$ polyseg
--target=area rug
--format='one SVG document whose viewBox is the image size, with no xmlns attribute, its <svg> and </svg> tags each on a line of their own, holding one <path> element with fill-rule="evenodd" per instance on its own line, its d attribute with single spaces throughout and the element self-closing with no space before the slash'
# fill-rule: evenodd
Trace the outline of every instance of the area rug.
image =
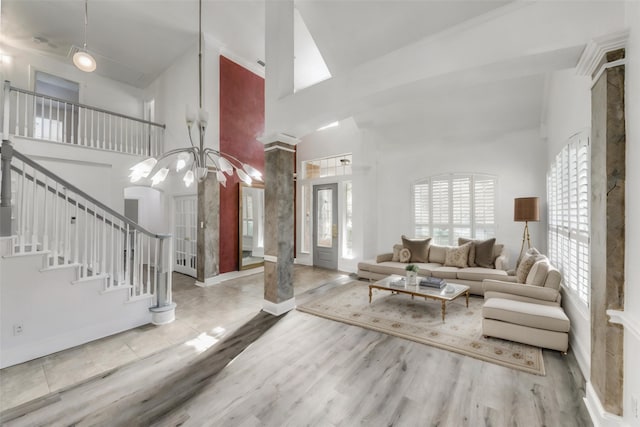
<svg viewBox="0 0 640 427">
<path fill-rule="evenodd" d="M 385 333 L 458 353 L 485 361 L 539 375 L 545 375 L 543 356 L 540 348 L 494 338 L 483 338 L 482 333 L 482 298 L 470 296 L 468 309 L 466 308 L 464 296 L 446 304 L 446 322 L 442 322 L 440 301 L 412 298 L 408 295 L 396 294 L 374 289 L 372 303 L 368 303 L 368 283 L 355 281 L 330 290 L 313 300 L 297 307 L 299 311 Z"/>
</svg>

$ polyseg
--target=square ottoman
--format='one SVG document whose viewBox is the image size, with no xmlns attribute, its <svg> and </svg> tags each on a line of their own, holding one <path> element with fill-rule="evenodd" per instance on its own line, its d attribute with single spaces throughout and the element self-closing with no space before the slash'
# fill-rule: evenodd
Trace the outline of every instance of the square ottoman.
<svg viewBox="0 0 640 427">
<path fill-rule="evenodd" d="M 570 327 L 570 321 L 560 306 L 552 306 L 512 300 L 500 298 L 490 298 L 484 303 L 482 312 L 483 316 L 483 336 L 494 337 L 546 348 L 560 351 L 566 354 L 568 347 L 568 334 Z"/>
</svg>

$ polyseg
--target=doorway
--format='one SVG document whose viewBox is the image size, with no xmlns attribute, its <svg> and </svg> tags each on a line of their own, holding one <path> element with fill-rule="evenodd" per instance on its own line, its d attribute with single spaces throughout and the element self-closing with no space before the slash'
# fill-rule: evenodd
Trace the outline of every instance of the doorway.
<svg viewBox="0 0 640 427">
<path fill-rule="evenodd" d="M 337 182 L 333 184 L 313 185 L 313 217 L 314 221 L 313 232 L 313 265 L 324 268 L 335 270 L 338 268 L 338 254 L 339 250 L 338 243 L 338 189 Z"/>
<path fill-rule="evenodd" d="M 174 255 L 174 270 L 181 273 L 194 277 L 196 277 L 197 247 L 197 199 L 195 195 L 185 196 L 175 197 L 175 227 L 174 240 L 175 244 Z"/>
</svg>

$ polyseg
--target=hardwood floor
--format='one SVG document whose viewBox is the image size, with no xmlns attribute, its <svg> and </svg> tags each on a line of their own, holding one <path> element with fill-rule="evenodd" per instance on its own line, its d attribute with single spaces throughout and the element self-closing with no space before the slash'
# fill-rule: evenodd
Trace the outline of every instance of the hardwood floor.
<svg viewBox="0 0 640 427">
<path fill-rule="evenodd" d="M 102 376 L 1 413 L 6 426 L 46 425 L 175 426 L 353 426 L 587 426 L 591 424 L 583 402 L 583 380 L 572 355 L 565 357 L 556 352 L 544 352 L 547 376 L 536 376 L 398 338 L 294 311 L 279 317 L 260 312 L 215 343 L 216 337 L 208 334 L 115 369 Z M 298 304 L 346 281 L 338 280 L 296 296 Z"/>
</svg>

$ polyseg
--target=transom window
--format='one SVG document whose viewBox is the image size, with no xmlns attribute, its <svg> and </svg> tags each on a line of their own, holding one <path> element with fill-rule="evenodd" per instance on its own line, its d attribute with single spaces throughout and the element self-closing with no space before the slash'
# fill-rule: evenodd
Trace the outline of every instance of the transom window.
<svg viewBox="0 0 640 427">
<path fill-rule="evenodd" d="M 572 138 L 557 156 L 551 165 L 547 178 L 547 184 L 549 215 L 549 227 L 548 231 L 549 255 L 550 259 L 562 273 L 564 285 L 576 293 L 581 301 L 588 305 L 590 296 L 589 273 L 589 188 L 590 164 L 589 141 L 588 137 L 582 133 Z"/>
<path fill-rule="evenodd" d="M 497 180 L 495 176 L 475 174 L 446 174 L 435 176 L 413 183 L 412 192 L 414 231 L 416 237 L 432 237 L 435 244 L 452 245 L 456 244 L 459 237 L 482 239 L 493 237 L 495 233 L 496 194 Z"/>
</svg>

